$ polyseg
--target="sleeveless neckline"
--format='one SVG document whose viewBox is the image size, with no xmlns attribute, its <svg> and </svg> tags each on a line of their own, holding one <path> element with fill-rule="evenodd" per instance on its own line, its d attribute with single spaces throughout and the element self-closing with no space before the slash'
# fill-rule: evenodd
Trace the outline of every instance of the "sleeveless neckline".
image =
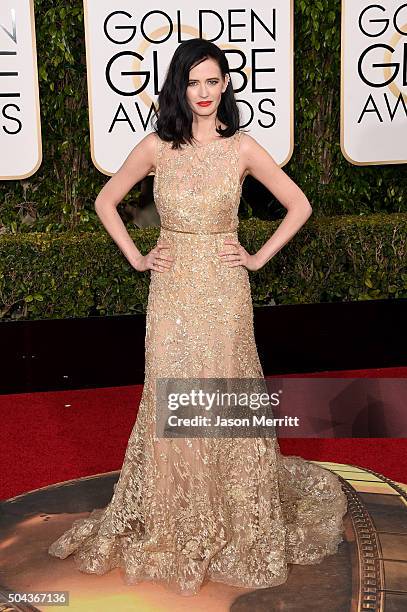
<svg viewBox="0 0 407 612">
<path fill-rule="evenodd" d="M 232 136 L 220 137 L 215 140 L 211 140 L 203 144 L 198 145 L 187 142 L 182 144 L 179 151 L 185 151 L 189 149 L 187 148 L 203 149 L 204 147 L 208 147 L 218 142 L 223 142 L 228 140 L 232 141 L 240 134 L 240 130 L 236 130 L 236 132 Z M 163 145 L 168 144 L 172 144 L 172 140 L 163 140 L 157 135 L 159 140 Z"/>
<path fill-rule="evenodd" d="M 234 139 L 239 134 L 239 130 L 237 130 L 232 136 L 226 137 L 220 137 L 216 139 L 214 139 L 206 143 L 197 145 L 195 144 L 187 143 L 183 143 L 181 146 L 181 150 L 185 150 L 189 147 L 196 148 L 203 148 L 211 145 L 218 142 L 226 141 Z M 164 143 L 168 143 L 172 144 L 172 142 L 170 141 L 161 141 Z"/>
<path fill-rule="evenodd" d="M 219 137 L 210 141 L 206 143 L 200 144 L 192 144 L 186 143 L 190 145 L 188 146 L 192 146 L 198 148 L 199 148 L 207 146 L 216 142 L 228 140 L 234 138 L 238 132 L 237 130 L 232 136 L 228 137 Z"/>
</svg>

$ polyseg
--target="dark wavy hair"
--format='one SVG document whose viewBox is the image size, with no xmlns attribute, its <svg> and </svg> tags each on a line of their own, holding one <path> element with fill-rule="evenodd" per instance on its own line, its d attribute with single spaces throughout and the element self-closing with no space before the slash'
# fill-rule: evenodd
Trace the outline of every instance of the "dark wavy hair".
<svg viewBox="0 0 407 612">
<path fill-rule="evenodd" d="M 179 149 L 181 144 L 187 143 L 192 144 L 192 126 L 193 114 L 186 98 L 186 92 L 189 80 L 189 74 L 191 69 L 206 59 L 211 58 L 217 62 L 223 78 L 229 73 L 229 65 L 225 54 L 216 44 L 201 38 L 195 38 L 183 42 L 178 46 L 170 62 L 163 85 L 157 99 L 158 105 L 156 122 L 153 128 L 162 140 L 174 142 L 172 148 Z M 220 121 L 227 126 L 224 130 L 217 128 L 217 132 L 223 137 L 230 137 L 240 128 L 240 115 L 230 78 L 226 89 L 222 95 L 220 103 L 217 109 L 217 116 Z"/>
</svg>

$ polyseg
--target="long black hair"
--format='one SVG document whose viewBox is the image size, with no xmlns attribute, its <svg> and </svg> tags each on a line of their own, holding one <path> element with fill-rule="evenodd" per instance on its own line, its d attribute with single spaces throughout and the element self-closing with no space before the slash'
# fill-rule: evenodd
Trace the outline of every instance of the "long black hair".
<svg viewBox="0 0 407 612">
<path fill-rule="evenodd" d="M 195 38 L 183 42 L 178 46 L 170 62 L 163 85 L 157 99 L 158 105 L 156 124 L 152 126 L 162 140 L 173 142 L 173 148 L 179 149 L 181 144 L 192 143 L 192 126 L 193 114 L 186 98 L 186 90 L 188 85 L 190 70 L 202 61 L 209 58 L 214 60 L 218 63 L 223 79 L 229 72 L 229 65 L 225 54 L 216 44 L 201 38 Z M 230 137 L 240 128 L 240 116 L 230 77 L 228 84 L 222 95 L 217 111 L 217 119 L 228 127 L 223 130 L 217 127 L 217 132 L 223 137 Z"/>
</svg>

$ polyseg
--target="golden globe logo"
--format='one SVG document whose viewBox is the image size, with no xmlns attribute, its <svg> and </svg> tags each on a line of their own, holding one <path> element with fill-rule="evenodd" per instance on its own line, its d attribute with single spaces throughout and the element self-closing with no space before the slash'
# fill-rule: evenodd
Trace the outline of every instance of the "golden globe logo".
<svg viewBox="0 0 407 612">
<path fill-rule="evenodd" d="M 407 3 L 387 0 L 376 4 L 369 2 L 352 2 L 352 0 L 342 0 L 342 7 L 341 124 L 341 146 L 344 156 L 352 163 L 357 165 L 399 163 L 407 163 L 407 141 L 405 134 L 407 115 Z"/>
<path fill-rule="evenodd" d="M 291 157 L 293 145 L 293 4 L 291 0 L 276 0 L 269 4 L 259 0 L 254 0 L 250 9 L 236 8 L 225 0 L 206 3 L 204 9 L 197 8 L 188 0 L 155 4 L 153 8 L 145 3 L 134 4 L 131 0 L 123 0 L 115 3 L 97 0 L 85 0 L 85 30 L 86 34 L 92 158 L 96 166 L 104 173 L 111 174 L 117 170 L 131 149 L 151 128 L 151 120 L 156 110 L 156 99 L 170 59 L 180 42 L 190 38 L 201 37 L 214 42 L 228 54 L 232 83 L 241 112 L 242 124 L 272 155 L 282 166 Z"/>
<path fill-rule="evenodd" d="M 34 13 L 33 0 L 1 0 L 0 5 L 0 151 L 7 151 L 7 155 L 0 155 L 0 180 L 24 179 L 35 173 L 41 164 L 42 156 L 39 97 L 36 51 Z"/>
</svg>

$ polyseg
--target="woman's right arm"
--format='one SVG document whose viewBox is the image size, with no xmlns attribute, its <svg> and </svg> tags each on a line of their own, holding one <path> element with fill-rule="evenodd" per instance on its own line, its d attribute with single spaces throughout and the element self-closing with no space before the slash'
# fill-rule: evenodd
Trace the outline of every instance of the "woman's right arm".
<svg viewBox="0 0 407 612">
<path fill-rule="evenodd" d="M 158 136 L 154 133 L 150 133 L 141 140 L 132 150 L 120 168 L 109 180 L 100 191 L 95 201 L 95 210 L 103 225 L 129 262 L 137 270 L 145 270 L 144 256 L 140 253 L 129 234 L 117 210 L 117 206 L 129 192 L 133 186 L 147 176 L 150 172 L 155 171 L 157 140 Z"/>
</svg>

